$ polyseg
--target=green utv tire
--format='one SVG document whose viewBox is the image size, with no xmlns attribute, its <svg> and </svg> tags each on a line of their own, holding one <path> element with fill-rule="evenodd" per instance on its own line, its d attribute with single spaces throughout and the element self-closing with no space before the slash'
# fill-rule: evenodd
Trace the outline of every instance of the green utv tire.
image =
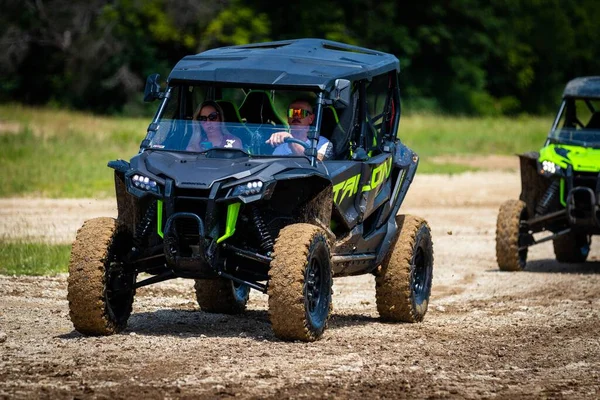
<svg viewBox="0 0 600 400">
<path fill-rule="evenodd" d="M 396 215 L 396 221 L 399 233 L 396 237 L 394 243 L 376 275 L 376 300 L 378 313 L 383 320 L 395 322 L 418 322 L 422 321 L 427 311 L 431 289 L 433 274 L 433 248 L 430 228 L 424 219 L 408 215 Z"/>
<path fill-rule="evenodd" d="M 215 279 L 197 279 L 195 282 L 195 289 L 197 301 L 202 311 L 213 313 L 236 314 L 244 312 L 249 298 L 250 287 L 246 285 L 234 283 L 233 281 L 221 278 Z"/>
<path fill-rule="evenodd" d="M 553 240 L 554 251 L 557 261 L 564 263 L 581 263 L 586 261 L 590 250 L 591 239 L 588 235 L 580 233 L 574 233 L 570 233 L 559 237 Z"/>
<path fill-rule="evenodd" d="M 68 298 L 71 320 L 76 330 L 84 335 L 108 335 L 120 332 L 126 327 L 128 319 L 132 311 L 132 306 L 135 293 L 134 285 L 136 280 L 136 275 L 126 271 L 126 266 L 122 260 L 125 255 L 131 249 L 132 241 L 131 234 L 113 218 L 97 218 L 86 221 L 78 231 L 72 249 L 69 267 L 68 288 Z"/>
<path fill-rule="evenodd" d="M 320 338 L 326 328 L 331 308 L 332 278 L 330 248 L 325 232 L 320 228 L 310 224 L 300 223 L 287 226 L 280 231 L 275 243 L 269 275 L 268 296 L 270 318 L 275 335 L 281 339 L 287 340 L 314 341 Z"/>
<path fill-rule="evenodd" d="M 527 213 L 526 204 L 520 200 L 508 200 L 501 205 L 497 219 L 496 230 L 496 257 L 500 271 L 521 271 L 525 268 L 528 252 L 527 248 L 519 251 L 520 243 L 520 235 L 524 232 L 519 221 L 527 219 Z"/>
</svg>

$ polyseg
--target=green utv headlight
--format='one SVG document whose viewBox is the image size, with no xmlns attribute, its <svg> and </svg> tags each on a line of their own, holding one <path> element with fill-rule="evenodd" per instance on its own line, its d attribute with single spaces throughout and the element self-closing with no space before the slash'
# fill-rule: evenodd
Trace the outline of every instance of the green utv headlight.
<svg viewBox="0 0 600 400">
<path fill-rule="evenodd" d="M 236 186 L 233 191 L 232 195 L 233 197 L 238 196 L 245 196 L 254 195 L 260 193 L 263 189 L 264 185 L 262 181 L 252 181 L 247 183 Z"/>
<path fill-rule="evenodd" d="M 551 161 L 545 160 L 541 162 L 540 163 L 541 167 L 539 173 L 545 176 L 549 176 L 559 174 L 561 173 L 562 169 L 560 166 Z"/>
</svg>

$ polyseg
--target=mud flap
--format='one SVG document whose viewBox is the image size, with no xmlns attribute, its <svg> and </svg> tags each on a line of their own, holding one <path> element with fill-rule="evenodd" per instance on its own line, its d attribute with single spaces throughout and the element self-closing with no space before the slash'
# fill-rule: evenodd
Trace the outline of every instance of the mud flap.
<svg viewBox="0 0 600 400">
<path fill-rule="evenodd" d="M 539 174 L 537 170 L 537 160 L 539 157 L 539 153 L 535 152 L 519 154 L 520 163 L 521 181 L 521 193 L 519 199 L 526 203 L 528 215 L 534 216 L 536 206 L 552 182 L 551 180 Z"/>
</svg>

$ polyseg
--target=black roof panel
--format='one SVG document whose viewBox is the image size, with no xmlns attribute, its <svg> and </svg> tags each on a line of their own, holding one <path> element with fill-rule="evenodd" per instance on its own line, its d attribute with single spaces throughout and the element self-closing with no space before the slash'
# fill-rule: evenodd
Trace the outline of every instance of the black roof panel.
<svg viewBox="0 0 600 400">
<path fill-rule="evenodd" d="M 579 97 L 600 98 L 600 76 L 590 76 L 588 77 L 582 77 L 576 78 L 568 82 L 564 90 L 563 97 Z"/>
<path fill-rule="evenodd" d="M 196 55 L 186 56 L 177 63 L 169 76 L 169 80 L 188 80 L 242 84 L 293 86 L 324 90 L 330 88 L 336 79 L 345 79 L 354 80 L 370 78 L 392 70 L 400 71 L 399 61 L 394 55 L 365 48 L 321 39 L 298 39 L 284 41 L 260 43 L 211 49 Z"/>
</svg>

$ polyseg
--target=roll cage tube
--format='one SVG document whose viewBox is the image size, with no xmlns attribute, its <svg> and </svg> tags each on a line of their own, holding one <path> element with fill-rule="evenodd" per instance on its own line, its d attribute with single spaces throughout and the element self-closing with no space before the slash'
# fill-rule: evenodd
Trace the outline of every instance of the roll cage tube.
<svg viewBox="0 0 600 400">
<path fill-rule="evenodd" d="M 171 96 L 172 86 L 168 86 L 161 103 L 154 116 L 152 121 L 148 127 L 146 136 L 141 143 L 140 148 L 140 152 L 141 152 L 147 149 L 158 129 L 158 121 L 164 110 Z"/>
<path fill-rule="evenodd" d="M 317 108 L 316 112 L 317 118 L 315 124 L 315 128 L 314 133 L 310 134 L 309 138 L 311 141 L 311 148 L 309 151 L 310 163 L 313 168 L 316 164 L 318 147 L 318 141 L 320 134 L 321 122 L 323 106 L 324 99 L 323 92 L 319 92 L 317 100 Z"/>
</svg>

